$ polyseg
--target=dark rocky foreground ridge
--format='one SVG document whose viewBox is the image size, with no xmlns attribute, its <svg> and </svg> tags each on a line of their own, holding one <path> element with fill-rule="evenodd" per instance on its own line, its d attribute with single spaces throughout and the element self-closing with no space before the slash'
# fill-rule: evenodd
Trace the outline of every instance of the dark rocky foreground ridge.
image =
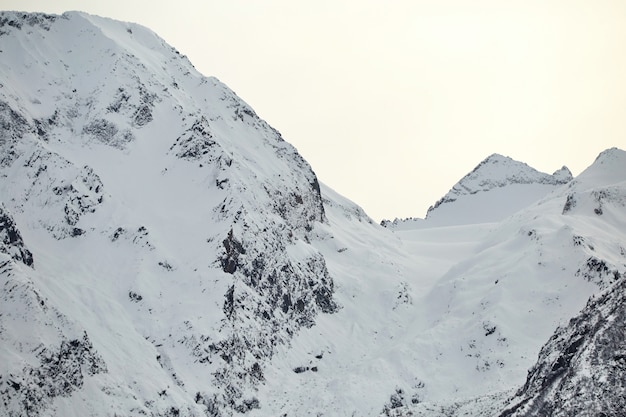
<svg viewBox="0 0 626 417">
<path fill-rule="evenodd" d="M 612 287 L 598 297 L 591 299 L 579 315 L 571 319 L 567 326 L 558 329 L 540 352 L 537 363 L 530 371 L 525 385 L 519 390 L 509 406 L 500 415 L 501 417 L 516 416 L 613 416 L 622 415 L 626 407 L 626 380 L 624 376 L 626 368 L 626 304 L 625 300 L 626 282 L 619 275 Z"/>
<path fill-rule="evenodd" d="M 357 206 L 320 184 L 308 163 L 241 99 L 217 79 L 200 75 L 188 60 L 150 31 L 140 26 L 74 12 L 59 16 L 0 12 L 0 317 L 0 416 L 49 416 L 408 415 L 622 415 L 624 369 L 624 291 L 626 214 L 626 152 L 607 149 L 586 172 L 574 179 L 565 168 L 549 176 L 503 156 L 492 155 L 461 181 L 439 205 L 463 209 L 467 199 L 496 190 L 504 195 L 518 185 L 544 186 L 524 210 L 489 226 L 464 226 L 450 236 L 440 230 L 394 232 L 378 226 Z"/>
</svg>

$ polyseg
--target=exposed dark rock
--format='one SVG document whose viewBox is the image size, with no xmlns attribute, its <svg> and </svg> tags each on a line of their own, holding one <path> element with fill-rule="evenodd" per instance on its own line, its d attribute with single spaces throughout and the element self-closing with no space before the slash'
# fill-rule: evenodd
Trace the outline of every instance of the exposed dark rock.
<svg viewBox="0 0 626 417">
<path fill-rule="evenodd" d="M 9 32 L 5 31 L 6 26 L 17 29 L 22 29 L 23 25 L 27 25 L 32 28 L 32 27 L 37 26 L 42 28 L 47 31 L 50 29 L 50 24 L 59 18 L 59 16 L 40 13 L 7 12 L 4 12 L 2 16 L 0 16 L 0 30 L 0 36 Z"/>
<path fill-rule="evenodd" d="M 128 295 L 130 300 L 134 302 L 138 302 L 142 300 L 143 298 L 141 295 L 133 291 L 129 291 Z"/>
<path fill-rule="evenodd" d="M 592 194 L 595 200 L 598 205 L 595 209 L 594 207 L 594 213 L 597 215 L 602 215 L 603 213 L 604 200 L 610 199 L 610 192 L 607 190 L 593 190 Z"/>
<path fill-rule="evenodd" d="M 108 111 L 117 113 L 126 106 L 128 102 L 131 97 L 126 91 L 123 87 L 119 87 L 116 96 L 114 100 L 107 108 Z"/>
<path fill-rule="evenodd" d="M 38 416 L 50 406 L 54 398 L 60 396 L 69 396 L 73 392 L 83 386 L 85 375 L 90 376 L 107 372 L 107 367 L 103 360 L 93 347 L 86 333 L 80 339 L 64 340 L 58 348 L 43 347 L 36 353 L 41 365 L 37 367 L 26 366 L 20 375 L 11 375 L 6 379 L 11 382 L 4 387 L 0 387 L 0 397 L 4 405 L 11 410 L 19 410 L 17 415 Z"/>
<path fill-rule="evenodd" d="M 207 119 L 203 116 L 201 116 L 180 136 L 170 148 L 170 150 L 176 150 L 176 156 L 183 159 L 197 160 L 209 153 L 216 143 L 213 139 L 213 135 Z"/>
<path fill-rule="evenodd" d="M 241 243 L 234 237 L 232 227 L 227 238 L 223 240 L 223 245 L 225 249 L 225 253 L 221 260 L 222 267 L 225 273 L 233 274 L 237 269 L 238 264 L 239 256 L 245 254 L 245 251 Z"/>
<path fill-rule="evenodd" d="M 226 315 L 226 317 L 231 318 L 233 315 L 235 310 L 234 293 L 234 285 L 229 288 L 229 289 L 225 295 L 225 300 L 223 309 Z"/>
<path fill-rule="evenodd" d="M 483 323 L 483 329 L 485 332 L 485 336 L 489 336 L 495 333 L 497 328 L 496 326 L 489 323 Z"/>
<path fill-rule="evenodd" d="M 603 289 L 607 287 L 612 283 L 620 279 L 622 275 L 617 267 L 607 264 L 607 261 L 599 259 L 593 256 L 588 258 L 583 266 L 576 271 L 576 276 L 581 276 L 587 280 L 596 284 Z"/>
<path fill-rule="evenodd" d="M 70 234 L 71 237 L 77 237 L 82 235 L 85 234 L 85 230 L 82 230 L 84 229 L 74 227 L 74 228 L 71 229 Z"/>
<path fill-rule="evenodd" d="M 568 194 L 567 198 L 562 211 L 562 215 L 567 213 L 573 208 L 576 206 L 576 200 L 573 194 Z"/>
<path fill-rule="evenodd" d="M 406 397 L 404 390 L 400 388 L 396 388 L 395 392 L 391 395 L 388 403 L 383 407 L 382 415 L 387 416 L 400 416 L 404 414 L 395 411 L 399 409 L 407 406 L 407 402 Z"/>
<path fill-rule="evenodd" d="M 90 166 L 84 166 L 77 181 L 62 188 L 56 187 L 57 194 L 65 194 L 66 202 L 64 208 L 65 216 L 65 220 L 69 226 L 76 226 L 80 218 L 87 213 L 94 213 L 98 205 L 100 205 L 104 199 L 103 193 L 104 187 L 99 177 Z M 78 227 L 71 227 L 71 236 L 80 236 L 86 232 Z"/>
<path fill-rule="evenodd" d="M 168 271 L 170 271 L 175 270 L 173 269 L 175 268 L 166 261 L 161 261 L 157 263 L 160 266 L 164 269 Z"/>
<path fill-rule="evenodd" d="M 152 110 L 153 102 L 156 97 L 148 92 L 142 84 L 140 90 L 141 98 L 141 102 L 139 106 L 136 110 L 133 116 L 133 125 L 141 128 L 153 120 Z"/>
<path fill-rule="evenodd" d="M 567 326 L 559 328 L 541 350 L 537 362 L 529 372 L 526 383 L 516 394 L 508 408 L 501 413 L 500 417 L 543 416 L 571 416 L 575 415 L 596 416 L 622 416 L 626 405 L 626 398 L 623 394 L 626 390 L 626 364 L 624 360 L 626 349 L 624 342 L 626 338 L 626 281 L 620 280 L 599 297 L 591 299 L 581 313 L 570 321 Z"/>
<path fill-rule="evenodd" d="M 15 149 L 15 143 L 27 132 L 31 130 L 26 119 L 20 114 L 11 108 L 9 104 L 0 100 L 0 150 L 2 150 L 2 154 L 0 156 L 0 167 L 5 167 L 11 165 L 12 163 L 18 156 Z"/>
<path fill-rule="evenodd" d="M 232 404 L 239 404 L 236 409 L 243 409 L 247 407 L 244 393 L 249 385 L 253 386 L 262 381 L 262 362 L 257 361 L 262 358 L 267 359 L 272 357 L 278 345 L 287 343 L 300 327 L 313 325 L 315 315 L 320 312 L 333 313 L 338 307 L 332 299 L 333 284 L 321 255 L 310 257 L 306 263 L 294 263 L 283 255 L 286 249 L 275 230 L 253 235 L 248 228 L 249 238 L 239 240 L 232 228 L 222 243 L 225 252 L 219 260 L 223 270 L 233 276 L 234 282 L 226 292 L 223 309 L 227 320 L 223 325 L 225 338 L 212 344 L 211 353 L 223 360 L 224 366 L 214 373 L 216 383 L 222 393 L 213 397 L 213 403 L 221 407 L 232 408 Z M 250 367 L 246 363 L 253 362 L 257 365 Z"/>
<path fill-rule="evenodd" d="M 103 118 L 94 120 L 88 124 L 83 128 L 83 133 L 89 134 L 97 139 L 103 143 L 112 143 L 114 138 L 118 134 L 119 130 L 115 124 Z"/>
<path fill-rule="evenodd" d="M 126 231 L 124 228 L 120 227 L 118 227 L 111 236 L 111 241 L 114 242 L 120 238 Z"/>
<path fill-rule="evenodd" d="M 33 266 L 33 257 L 30 251 L 26 248 L 19 230 L 14 220 L 3 205 L 0 204 L 0 253 L 4 253 L 10 256 L 15 260 L 31 267 Z"/>
</svg>

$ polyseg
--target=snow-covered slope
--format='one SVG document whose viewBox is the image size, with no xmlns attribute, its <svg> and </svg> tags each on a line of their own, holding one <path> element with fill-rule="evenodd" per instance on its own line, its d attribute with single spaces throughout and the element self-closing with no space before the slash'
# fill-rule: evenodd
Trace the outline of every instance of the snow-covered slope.
<svg viewBox="0 0 626 417">
<path fill-rule="evenodd" d="M 292 367 L 316 367 L 317 371 L 292 375 L 294 385 L 304 388 L 287 390 L 279 386 L 265 394 L 269 381 L 261 392 L 281 405 L 269 410 L 296 415 L 304 409 L 331 415 L 410 415 L 495 415 L 508 404 L 508 399 L 523 382 L 542 345 L 559 325 L 564 325 L 584 307 L 588 298 L 609 288 L 616 276 L 622 276 L 626 268 L 624 253 L 626 210 L 619 196 L 625 194 L 626 152 L 614 149 L 603 153 L 591 167 L 575 181 L 556 189 L 549 195 L 501 222 L 398 230 L 395 241 L 377 230 L 377 241 L 372 240 L 365 224 L 353 218 L 346 223 L 345 212 L 327 208 L 327 214 L 337 237 L 348 235 L 353 228 L 362 228 L 355 239 L 342 244 L 343 251 L 337 254 L 322 250 L 332 273 L 338 268 L 348 268 L 335 274 L 342 308 L 325 326 L 316 326 L 297 336 L 295 342 L 307 347 L 308 354 L 295 357 L 297 350 L 279 354 L 275 359 Z M 596 195 L 608 187 L 614 197 L 603 200 L 604 214 L 597 215 Z M 577 196 L 576 213 L 563 211 L 571 194 Z M 311 399 L 311 391 L 325 394 Z M 351 253 L 353 260 L 338 259 Z M 343 280 L 357 274 L 361 279 Z"/>
<path fill-rule="evenodd" d="M 107 412 L 167 414 L 172 409 L 198 414 L 199 410 L 244 410 L 258 406 L 252 390 L 263 378 L 263 361 L 302 327 L 311 326 L 319 313 L 334 313 L 333 284 L 322 255 L 307 242 L 315 223 L 326 222 L 318 182 L 309 166 L 288 143 L 221 82 L 198 74 L 188 61 L 146 28 L 79 13 L 57 16 L 4 13 L 0 19 L 2 46 L 0 61 L 1 178 L 0 194 L 34 256 L 36 269 L 17 274 L 24 286 L 24 300 L 30 288 L 61 316 L 76 320 L 77 333 L 89 336 L 108 371 L 93 377 L 94 388 L 75 391 L 86 410 L 102 410 L 106 403 Z M 9 331 L 4 346 L 1 374 L 9 376 L 20 389 L 7 391 L 11 411 L 21 415 L 31 398 L 40 398 L 30 412 L 65 414 L 77 403 L 56 392 L 42 392 L 28 376 L 40 360 L 32 353 L 37 349 L 58 350 L 69 337 L 32 332 L 27 343 Z M 45 322 L 39 311 L 26 308 L 19 317 Z M 6 292 L 12 287 L 12 273 L 6 272 Z"/>
<path fill-rule="evenodd" d="M 184 58 L 145 27 L 73 12 L 60 16 L 2 12 L 0 24 L 0 416 L 132 416 L 259 416 L 494 415 L 524 410 L 519 404 L 553 401 L 533 379 L 515 396 L 532 366 L 542 376 L 546 361 L 552 360 L 573 331 L 563 326 L 543 349 L 557 327 L 588 310 L 588 298 L 614 294 L 626 271 L 626 153 L 615 148 L 602 153 L 590 168 L 573 180 L 566 169 L 549 176 L 508 158 L 492 155 L 455 186 L 422 223 L 429 227 L 381 228 L 358 206 L 318 182 L 308 163 L 245 103 L 217 79 L 204 77 Z M 577 362 L 572 374 L 586 370 L 585 357 Z"/>
<path fill-rule="evenodd" d="M 597 297 L 592 297 L 581 312 L 555 331 L 551 338 L 541 349 L 537 362 L 529 372 L 526 382 L 500 416 L 523 416 L 546 415 L 560 416 L 579 415 L 621 415 L 624 409 L 624 321 L 626 317 L 626 301 L 624 294 L 626 257 L 626 153 L 612 148 L 600 154 L 592 166 L 579 175 L 569 188 L 563 211 L 564 216 L 586 219 L 590 226 L 603 227 L 608 223 L 616 226 L 610 230 L 612 238 L 597 240 L 602 235 L 598 229 L 592 237 L 579 237 L 576 241 L 578 246 L 588 246 L 590 256 L 576 274 L 607 289 Z"/>
</svg>

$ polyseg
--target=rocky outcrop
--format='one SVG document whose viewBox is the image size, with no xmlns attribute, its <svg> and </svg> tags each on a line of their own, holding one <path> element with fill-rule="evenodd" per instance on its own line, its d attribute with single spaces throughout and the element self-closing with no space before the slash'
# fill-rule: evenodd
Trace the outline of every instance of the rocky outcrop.
<svg viewBox="0 0 626 417">
<path fill-rule="evenodd" d="M 27 415 L 35 417 L 40 415 L 48 408 L 56 397 L 68 397 L 75 391 L 82 388 L 86 376 L 90 377 L 100 373 L 107 373 L 107 367 L 100 355 L 96 352 L 86 333 L 81 339 L 63 340 L 58 347 L 39 347 L 35 353 L 39 361 L 37 365 L 24 367 L 19 374 L 0 375 L 0 398 L 10 417 Z"/>
<path fill-rule="evenodd" d="M 0 253 L 8 254 L 11 258 L 28 266 L 33 266 L 33 257 L 31 252 L 26 248 L 20 232 L 17 227 L 13 218 L 2 204 L 0 204 Z"/>
<path fill-rule="evenodd" d="M 570 321 L 568 325 L 557 329 L 554 334 L 541 350 L 536 364 L 529 372 L 527 381 L 512 400 L 510 405 L 501 413 L 499 417 L 544 416 L 621 416 L 626 406 L 626 400 L 623 394 L 626 389 L 626 347 L 624 343 L 626 332 L 624 325 L 626 321 L 626 282 L 622 278 L 600 296 L 591 299 L 581 313 Z"/>
</svg>

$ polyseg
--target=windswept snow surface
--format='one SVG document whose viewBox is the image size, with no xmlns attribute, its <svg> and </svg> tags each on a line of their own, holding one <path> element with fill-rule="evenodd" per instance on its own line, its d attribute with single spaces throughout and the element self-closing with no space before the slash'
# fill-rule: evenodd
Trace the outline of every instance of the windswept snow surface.
<svg viewBox="0 0 626 417">
<path fill-rule="evenodd" d="M 318 182 L 306 160 L 224 84 L 198 74 L 190 63 L 145 27 L 74 12 L 58 16 L 4 12 L 0 19 L 0 415 L 129 416 L 262 416 L 493 415 L 505 408 L 555 329 L 580 312 L 590 296 L 607 290 L 626 268 L 626 155 L 619 149 L 606 150 L 586 171 L 572 181 L 566 168 L 551 176 L 499 155 L 489 157 L 450 191 L 425 220 L 387 229 L 374 223 L 361 208 Z"/>
</svg>

